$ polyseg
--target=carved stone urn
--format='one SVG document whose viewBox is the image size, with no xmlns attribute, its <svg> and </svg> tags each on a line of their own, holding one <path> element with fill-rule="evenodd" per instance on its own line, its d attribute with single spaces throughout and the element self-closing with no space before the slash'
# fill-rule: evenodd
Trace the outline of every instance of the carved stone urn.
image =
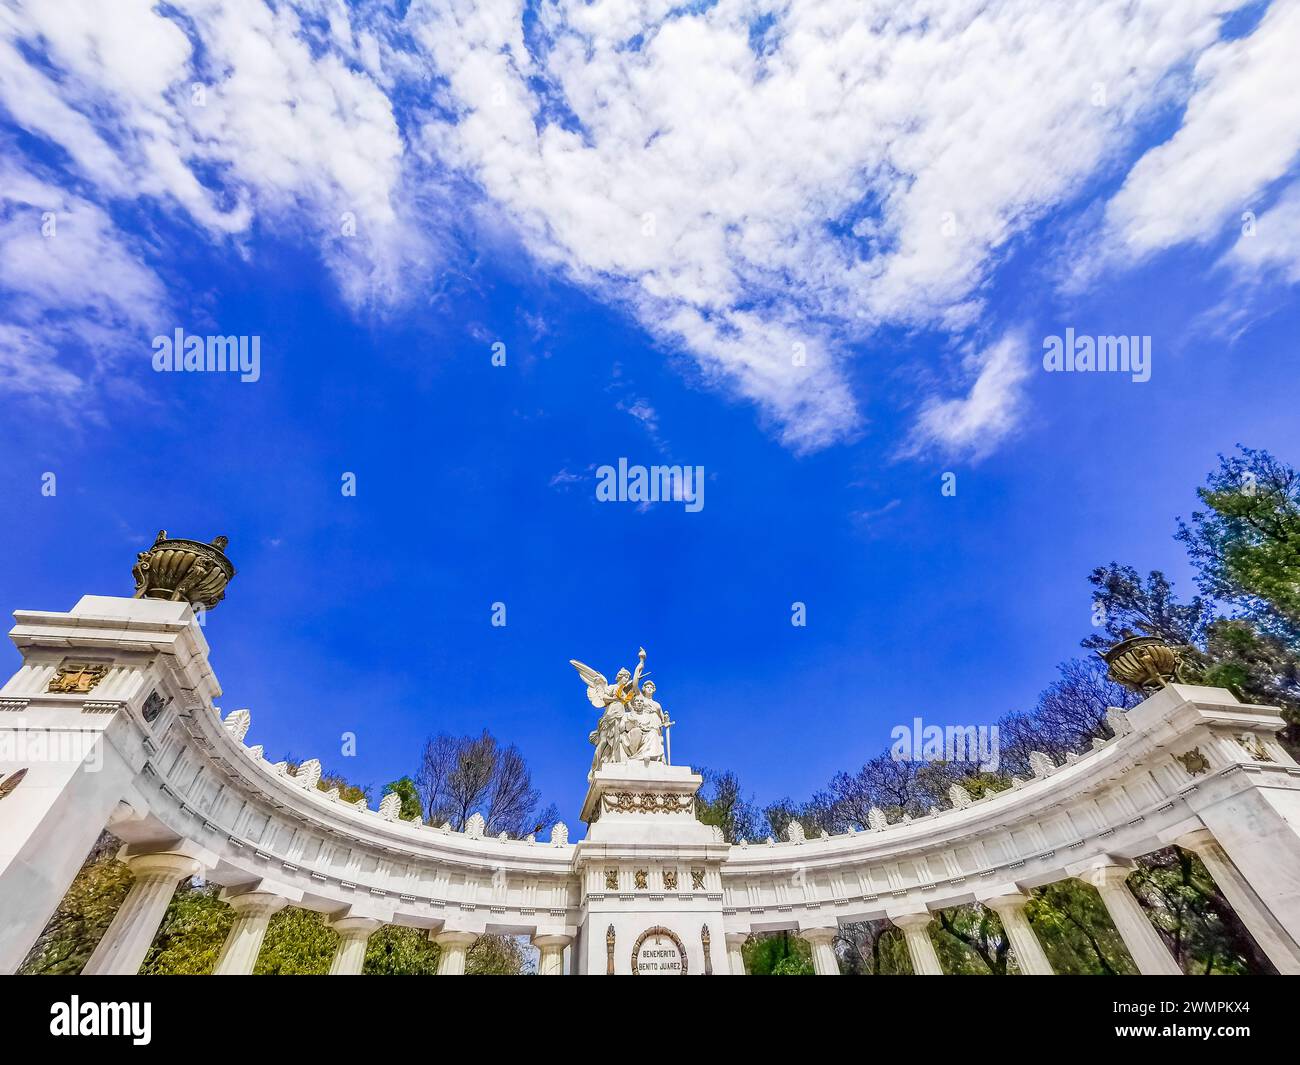
<svg viewBox="0 0 1300 1065">
<path fill-rule="evenodd" d="M 171 538 L 162 530 L 148 551 L 139 553 L 132 572 L 136 582 L 134 597 L 188 602 L 193 606 L 212 609 L 224 598 L 224 589 L 237 571 L 223 552 L 229 538 L 220 535 L 210 543 Z"/>
<path fill-rule="evenodd" d="M 1182 680 L 1181 673 L 1183 663 L 1181 649 L 1170 645 L 1157 636 L 1130 636 L 1100 655 L 1108 665 L 1108 673 L 1111 679 L 1140 693 L 1148 693 L 1163 688 L 1169 683 Z"/>
</svg>

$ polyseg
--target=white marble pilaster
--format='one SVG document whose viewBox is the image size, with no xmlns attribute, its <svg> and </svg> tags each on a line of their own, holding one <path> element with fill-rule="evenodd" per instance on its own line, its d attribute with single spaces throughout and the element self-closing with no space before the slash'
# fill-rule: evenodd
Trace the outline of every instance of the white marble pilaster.
<svg viewBox="0 0 1300 1065">
<path fill-rule="evenodd" d="M 235 912 L 235 919 L 214 969 L 214 975 L 247 975 L 253 972 L 271 917 L 288 903 L 288 899 L 270 892 L 253 891 L 225 899 Z"/>
<path fill-rule="evenodd" d="M 1216 883 L 1260 947 L 1283 975 L 1300 975 L 1300 946 L 1295 943 L 1209 831 L 1202 829 L 1179 837 L 1175 842 L 1179 846 L 1192 850 L 1199 856 Z"/>
<path fill-rule="evenodd" d="M 742 933 L 727 933 L 725 936 L 729 975 L 748 975 L 743 956 L 743 946 L 749 935 Z"/>
<path fill-rule="evenodd" d="M 564 951 L 572 942 L 572 937 L 558 934 L 533 935 L 532 943 L 539 949 L 538 975 L 564 975 Z"/>
<path fill-rule="evenodd" d="M 838 927 L 817 927 L 799 930 L 799 935 L 811 945 L 814 970 L 816 975 L 840 975 L 839 965 L 833 946 L 834 941 L 839 932 Z"/>
<path fill-rule="evenodd" d="M 128 857 L 126 862 L 134 878 L 130 890 L 83 970 L 83 975 L 134 975 L 138 972 L 181 879 L 196 875 L 202 870 L 195 858 L 179 853 L 167 852 Z"/>
<path fill-rule="evenodd" d="M 929 927 L 932 921 L 932 914 L 927 911 L 889 915 L 889 920 L 903 931 L 914 975 L 944 975 L 935 947 L 929 935 Z"/>
<path fill-rule="evenodd" d="M 360 975 L 363 970 L 368 940 L 372 933 L 381 927 L 383 922 L 372 918 L 356 917 L 343 917 L 331 921 L 330 925 L 339 936 L 339 942 L 329 970 L 329 975 Z"/>
<path fill-rule="evenodd" d="M 1132 863 L 1104 860 L 1077 874 L 1078 878 L 1096 888 L 1118 932 L 1140 972 L 1145 975 L 1182 975 L 1182 971 L 1168 948 L 1146 916 L 1140 905 L 1127 886 L 1127 878 L 1133 867 Z"/>
<path fill-rule="evenodd" d="M 1054 971 L 1024 911 L 1029 896 L 1020 893 L 1010 893 L 983 900 L 983 904 L 994 910 L 1001 920 L 1022 973 L 1029 975 L 1054 975 Z"/>
<path fill-rule="evenodd" d="M 478 940 L 478 935 L 472 932 L 445 930 L 431 935 L 432 940 L 440 947 L 441 951 L 438 961 L 437 975 L 465 975 L 468 949 Z"/>
</svg>

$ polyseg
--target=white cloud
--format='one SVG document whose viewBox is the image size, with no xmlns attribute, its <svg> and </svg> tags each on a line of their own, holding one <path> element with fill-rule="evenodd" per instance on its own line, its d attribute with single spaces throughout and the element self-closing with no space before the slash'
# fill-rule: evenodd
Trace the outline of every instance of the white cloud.
<svg viewBox="0 0 1300 1065">
<path fill-rule="evenodd" d="M 860 423 L 845 364 L 883 325 L 934 326 L 960 333 L 980 319 L 984 287 L 1008 241 L 1072 195 L 1128 142 L 1132 120 L 1166 98 L 1170 72 L 1216 40 L 1221 1 L 1093 3 L 1087 9 L 1035 0 L 933 0 L 783 4 L 760 0 L 723 0 L 701 11 L 656 0 L 563 0 L 540 8 L 545 40 L 534 55 L 524 44 L 520 3 L 493 5 L 489 14 L 471 0 L 425 0 L 412 6 L 406 24 L 447 80 L 457 119 L 428 126 L 425 146 L 469 172 L 519 228 L 533 252 L 632 312 L 655 336 L 691 351 L 709 375 L 759 404 L 793 447 L 814 448 L 852 434 Z M 750 33 L 763 16 L 771 20 L 764 48 L 751 48 Z M 1110 107 L 1093 107 L 1094 82 L 1104 84 Z"/>
<path fill-rule="evenodd" d="M 0 15 L 0 101 L 20 125 L 67 151 L 75 177 L 91 185 L 103 204 L 148 196 L 192 219 L 216 240 L 245 233 L 255 217 L 317 242 L 348 296 L 358 303 L 401 297 L 403 274 L 430 254 L 418 227 L 401 221 L 403 144 L 389 98 L 361 63 L 375 61 L 373 37 L 351 34 L 347 11 L 340 3 L 303 4 L 314 15 L 328 17 L 329 38 L 313 39 L 294 8 L 255 0 L 178 0 L 174 18 L 152 0 L 115 0 L 110 18 L 97 0 L 66 0 L 59 4 L 18 1 Z M 355 236 L 344 237 L 345 214 L 355 220 Z"/>
<path fill-rule="evenodd" d="M 536 258 L 631 314 L 661 345 L 690 352 L 707 382 L 751 400 L 787 446 L 808 450 L 853 437 L 862 426 L 857 389 L 882 376 L 881 329 L 938 331 L 953 341 L 1002 330 L 985 298 L 1012 242 L 1121 166 L 1140 123 L 1195 90 L 1181 130 L 1138 162 L 1107 209 L 1107 233 L 1133 255 L 1203 236 L 1284 172 L 1300 138 L 1300 93 L 1287 47 L 1300 36 L 1299 0 L 1278 0 L 1252 36 L 1221 43 L 1218 22 L 1233 0 L 927 0 L 723 0 L 701 9 L 664 0 L 563 0 L 530 6 L 526 33 L 523 0 L 414 0 L 403 14 L 331 0 L 268 4 L 262 0 L 116 0 L 110 19 L 96 0 L 15 0 L 0 12 L 0 102 L 18 124 L 62 149 L 83 218 L 98 210 L 97 247 L 136 265 L 113 310 L 119 321 L 159 306 L 158 280 L 142 262 L 153 251 L 110 231 L 116 206 L 142 196 L 237 249 L 255 221 L 314 244 L 355 306 L 387 305 L 417 296 L 447 231 L 469 210 L 448 185 L 466 178 L 480 189 L 480 234 L 505 223 Z M 1004 338 L 974 360 L 969 396 L 903 396 L 921 412 L 913 442 L 977 454 L 1015 428 L 1023 369 Z M 50 283 L 47 307 L 106 298 L 83 268 L 79 295 Z"/>
<path fill-rule="evenodd" d="M 0 289 L 6 321 L 0 324 L 0 387 L 13 392 L 58 397 L 78 392 L 95 376 L 123 356 L 123 338 L 134 338 L 138 355 L 148 356 L 151 326 L 165 311 L 167 300 L 164 285 L 152 270 L 140 264 L 135 250 L 120 234 L 107 214 L 94 204 L 42 180 L 11 163 L 0 165 Z M 62 347 L 80 352 L 72 366 L 58 364 L 55 357 Z"/>
<path fill-rule="evenodd" d="M 908 453 L 916 453 L 931 447 L 977 460 L 992 451 L 1015 427 L 1023 400 L 1022 385 L 1031 368 L 1025 354 L 1025 338 L 1018 334 L 1009 334 L 983 350 L 968 356 L 963 362 L 964 369 L 976 376 L 966 396 L 949 399 L 932 398 L 922 406 Z"/>
<path fill-rule="evenodd" d="M 1300 39 L 1300 1 L 1275 0 L 1254 32 L 1246 37 L 1217 44 L 1202 53 L 1194 72 L 1195 87 L 1180 128 L 1168 141 L 1148 151 L 1134 167 L 1106 210 L 1108 225 L 1130 254 L 1139 257 L 1174 245 L 1221 235 L 1224 225 L 1252 209 L 1254 197 L 1293 167 L 1300 152 L 1300 65 L 1296 60 L 1296 46 Z"/>
<path fill-rule="evenodd" d="M 1252 232 L 1243 232 L 1224 258 L 1224 263 L 1248 279 L 1261 279 L 1273 273 L 1289 284 L 1300 283 L 1300 181 L 1291 184 L 1273 206 L 1255 219 Z"/>
</svg>

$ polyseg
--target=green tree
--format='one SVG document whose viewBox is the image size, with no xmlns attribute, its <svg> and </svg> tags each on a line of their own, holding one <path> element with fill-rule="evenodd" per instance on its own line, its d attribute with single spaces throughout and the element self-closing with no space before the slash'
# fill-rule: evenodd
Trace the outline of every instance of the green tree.
<svg viewBox="0 0 1300 1065">
<path fill-rule="evenodd" d="M 1201 861 L 1193 852 L 1175 846 L 1145 855 L 1138 860 L 1138 867 L 1129 878 L 1129 886 L 1185 972 L 1207 974 L 1273 974 L 1276 969 L 1254 940 Z"/>
<path fill-rule="evenodd" d="M 195 888 L 184 886 L 175 894 L 141 969 L 143 975 L 206 975 L 212 972 L 233 922 L 234 914 L 230 907 L 218 899 L 218 889 L 214 884 Z"/>
<path fill-rule="evenodd" d="M 400 796 L 400 818 L 405 820 L 417 819 L 423 821 L 423 806 L 415 783 L 408 775 L 384 785 L 383 795 L 394 793 Z"/>
<path fill-rule="evenodd" d="M 93 849 L 58 907 L 19 970 L 23 974 L 63 975 L 79 973 L 108 927 L 130 888 L 132 878 L 126 866 L 112 857 L 121 843 L 105 832 Z"/>
<path fill-rule="evenodd" d="M 287 906 L 271 918 L 254 970 L 254 975 L 322 975 L 327 974 L 338 943 L 338 936 L 329 926 L 324 915 L 314 911 Z"/>
<path fill-rule="evenodd" d="M 375 931 L 368 941 L 363 970 L 365 975 L 436 975 L 439 948 L 429 940 L 428 935 L 424 930 L 387 925 Z"/>
<path fill-rule="evenodd" d="M 742 948 L 746 971 L 751 975 L 812 975 L 814 971 L 809 944 L 787 930 L 751 937 Z"/>
<path fill-rule="evenodd" d="M 1293 644 L 1300 639 L 1300 474 L 1265 451 L 1238 446 L 1238 455 L 1219 457 L 1219 465 L 1197 494 L 1208 510 L 1194 512 L 1189 523 L 1180 521 L 1178 534 L 1198 572 L 1198 583 L 1204 593 L 1234 606 L 1240 615 L 1250 619 L 1260 630 Z"/>
<path fill-rule="evenodd" d="M 1008 971 L 1009 941 L 996 914 L 991 910 L 977 903 L 942 909 L 936 913 L 939 929 L 933 938 L 945 973 L 960 975 L 984 974 L 1005 975 Z"/>
<path fill-rule="evenodd" d="M 1070 879 L 1056 882 L 1034 890 L 1026 907 L 1026 913 L 1056 973 L 1073 975 L 1132 975 L 1137 971 L 1097 892 L 1089 886 L 1077 880 Z"/>
</svg>

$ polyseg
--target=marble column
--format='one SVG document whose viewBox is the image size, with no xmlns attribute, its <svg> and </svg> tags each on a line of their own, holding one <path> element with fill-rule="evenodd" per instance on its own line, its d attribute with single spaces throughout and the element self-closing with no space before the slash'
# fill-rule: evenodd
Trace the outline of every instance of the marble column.
<svg viewBox="0 0 1300 1065">
<path fill-rule="evenodd" d="M 330 925 L 340 937 L 329 971 L 329 975 L 360 975 L 363 969 L 368 939 L 384 923 L 378 920 L 362 917 L 343 917 L 331 921 Z"/>
<path fill-rule="evenodd" d="M 833 944 L 839 930 L 837 927 L 820 927 L 800 930 L 799 935 L 811 944 L 814 969 L 815 975 L 840 975 L 838 960 L 834 951 Z"/>
<path fill-rule="evenodd" d="M 1216 883 L 1256 942 L 1283 975 L 1300 975 L 1300 947 L 1289 935 L 1209 831 L 1202 829 L 1180 837 L 1174 842 L 1179 846 L 1193 851 L 1200 857 Z"/>
<path fill-rule="evenodd" d="M 201 873 L 197 860 L 183 854 L 168 852 L 129 857 L 126 861 L 134 879 L 130 890 L 83 970 L 84 975 L 132 975 L 137 973 L 146 956 L 180 880 Z"/>
<path fill-rule="evenodd" d="M 1145 975 L 1182 975 L 1182 970 L 1163 940 L 1146 916 L 1141 906 L 1127 887 L 1127 878 L 1132 869 L 1132 864 L 1109 861 L 1078 873 L 1078 878 L 1096 888 L 1119 934 L 1140 972 Z"/>
<path fill-rule="evenodd" d="M 572 943 L 572 937 L 558 934 L 545 934 L 532 937 L 532 944 L 539 949 L 538 975 L 564 975 L 564 950 Z"/>
<path fill-rule="evenodd" d="M 235 919 L 215 966 L 213 975 L 247 975 L 253 972 L 261 946 L 272 916 L 289 903 L 287 899 L 271 892 L 253 891 L 225 899 L 235 912 Z"/>
<path fill-rule="evenodd" d="M 730 975 L 748 975 L 745 966 L 743 955 L 743 946 L 749 935 L 742 933 L 727 933 L 725 937 L 729 971 Z"/>
<path fill-rule="evenodd" d="M 1054 975 L 1053 970 L 1023 909 L 1029 897 L 1021 893 L 1010 893 L 981 901 L 997 913 L 1007 934 L 1021 972 L 1028 975 Z"/>
<path fill-rule="evenodd" d="M 438 962 L 437 975 L 465 975 L 467 953 L 478 937 L 477 933 L 445 930 L 431 936 L 432 940 L 440 947 L 441 951 Z"/>
<path fill-rule="evenodd" d="M 944 975 L 935 947 L 929 933 L 929 927 L 932 921 L 932 915 L 927 911 L 890 916 L 889 920 L 903 931 L 914 975 Z"/>
</svg>

